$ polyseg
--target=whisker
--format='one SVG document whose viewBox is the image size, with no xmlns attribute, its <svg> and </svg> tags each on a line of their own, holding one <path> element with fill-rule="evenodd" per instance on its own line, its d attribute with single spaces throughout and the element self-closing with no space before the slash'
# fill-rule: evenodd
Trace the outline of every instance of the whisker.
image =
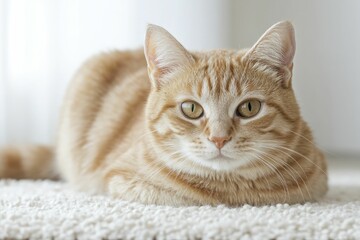
<svg viewBox="0 0 360 240">
<path fill-rule="evenodd" d="M 311 159 L 295 150 L 282 146 L 272 145 L 270 143 L 270 146 L 272 146 L 280 148 L 294 153 L 302 157 L 308 161 L 308 162 L 312 164 L 316 167 L 323 173 L 327 176 L 327 173 L 319 166 L 313 161 Z M 259 141 L 259 142 L 265 144 L 269 144 L 265 142 L 260 142 L 263 140 Z"/>
<path fill-rule="evenodd" d="M 262 170 L 264 169 L 256 169 L 260 171 L 261 171 L 262 176 L 265 180 L 268 186 L 269 191 L 271 188 L 270 184 L 267 178 L 266 179 L 266 175 L 265 171 Z M 248 154 L 254 158 L 257 159 L 259 156 L 255 153 L 250 152 L 246 153 Z M 251 160 L 249 163 L 255 168 L 256 168 L 256 166 L 254 162 L 254 161 Z"/>
<path fill-rule="evenodd" d="M 285 165 L 282 166 L 286 167 L 284 169 L 291 177 L 297 185 L 298 189 L 299 189 L 302 196 L 304 203 L 305 201 L 305 197 L 301 188 L 297 180 L 294 176 L 294 172 L 301 178 L 304 184 L 305 184 L 305 182 L 299 173 L 290 165 L 286 162 L 284 161 L 280 162 Z M 277 157 L 272 154 L 268 153 L 267 154 L 271 160 L 275 160 L 273 161 L 278 162 L 274 157 Z M 268 149 L 274 150 L 273 148 L 269 148 L 268 146 Z M 310 195 L 309 193 L 309 197 L 311 197 Z"/>
<path fill-rule="evenodd" d="M 333 153 L 325 149 L 325 148 L 318 144 L 315 144 L 315 142 L 310 140 L 310 139 L 307 138 L 303 135 L 297 132 L 290 130 L 288 130 L 292 133 L 300 137 L 306 141 L 312 144 L 328 155 L 332 157 L 336 157 L 337 156 Z"/>
<path fill-rule="evenodd" d="M 253 151 L 258 152 L 260 154 L 258 160 L 259 160 L 264 164 L 270 168 L 278 177 L 284 189 L 285 192 L 286 190 L 286 194 L 288 198 L 289 200 L 290 198 L 290 196 L 288 188 L 286 184 L 286 182 L 283 176 L 277 169 L 277 168 L 270 163 L 267 162 L 266 159 L 263 158 L 262 155 L 265 152 L 256 149 L 254 148 L 248 148 L 251 149 Z M 283 201 L 286 202 L 286 200 Z"/>
<path fill-rule="evenodd" d="M 146 136 L 152 134 L 150 133 L 158 132 L 155 130 L 151 130 L 153 131 L 149 131 L 139 136 L 134 142 L 135 143 L 139 142 L 139 140 Z"/>
<path fill-rule="evenodd" d="M 303 173 L 304 176 L 306 176 L 305 170 L 303 168 L 296 160 L 296 159 L 289 154 L 284 151 L 271 147 L 264 147 L 266 148 L 270 148 L 268 149 L 279 151 L 284 154 L 286 155 L 294 161 L 299 167 Z M 308 194 L 309 198 L 311 198 L 311 195 L 309 190 L 307 184 L 301 175 L 297 172 L 296 172 L 298 176 L 299 176 L 303 183 L 305 187 Z M 284 164 L 288 165 L 293 169 L 288 163 L 286 163 Z"/>
<path fill-rule="evenodd" d="M 151 162 L 152 163 L 148 163 L 144 166 L 153 167 L 155 167 L 155 170 L 146 175 L 146 179 L 141 179 L 144 180 L 150 180 L 150 181 L 159 173 L 166 168 L 168 168 L 168 166 L 165 166 L 167 165 L 163 163 L 163 165 L 159 168 L 156 169 L 156 164 L 158 164 L 159 163 L 155 163 Z M 180 157 L 172 159 L 173 161 L 177 161 L 182 159 L 185 156 L 180 156 Z M 174 152 L 173 154 L 169 155 L 170 159 L 173 155 L 174 156 L 177 154 L 182 154 L 179 152 Z M 173 169 L 169 168 L 170 170 L 170 172 L 167 175 L 171 172 L 174 171 Z M 187 159 L 183 159 L 182 161 L 186 160 Z"/>
</svg>

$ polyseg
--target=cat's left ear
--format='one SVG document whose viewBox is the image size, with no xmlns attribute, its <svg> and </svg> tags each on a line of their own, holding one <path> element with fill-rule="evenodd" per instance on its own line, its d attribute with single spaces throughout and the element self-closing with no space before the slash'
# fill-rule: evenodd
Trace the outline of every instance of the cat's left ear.
<svg viewBox="0 0 360 240">
<path fill-rule="evenodd" d="M 292 72 L 293 60 L 296 48 L 295 37 L 294 29 L 292 25 L 289 21 L 284 21 L 276 24 L 271 27 L 267 30 L 250 50 L 244 55 L 243 60 L 248 61 L 252 61 L 257 62 L 273 67 L 279 71 L 279 75 L 282 79 L 283 86 L 287 87 L 290 85 Z"/>
<path fill-rule="evenodd" d="M 184 70 L 188 68 L 193 64 L 194 60 L 191 54 L 168 32 L 164 28 L 155 25 L 149 24 L 147 28 L 146 38 L 145 43 L 145 55 L 147 62 L 149 76 L 153 86 L 159 88 L 163 85 L 170 81 L 173 74 L 179 71 Z"/>
</svg>

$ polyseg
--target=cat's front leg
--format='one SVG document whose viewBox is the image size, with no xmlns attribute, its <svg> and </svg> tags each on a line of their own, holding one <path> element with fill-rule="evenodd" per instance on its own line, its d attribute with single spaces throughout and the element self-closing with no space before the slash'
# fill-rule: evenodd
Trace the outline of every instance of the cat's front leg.
<svg viewBox="0 0 360 240">
<path fill-rule="evenodd" d="M 158 186 L 148 181 L 144 181 L 141 177 L 136 175 L 130 176 L 125 175 L 120 172 L 119 173 L 110 177 L 108 183 L 108 193 L 112 196 L 124 200 L 137 202 L 145 204 L 168 205 L 176 206 L 180 206 L 199 205 L 199 203 L 195 201 L 184 196 L 179 195 L 176 191 Z"/>
</svg>

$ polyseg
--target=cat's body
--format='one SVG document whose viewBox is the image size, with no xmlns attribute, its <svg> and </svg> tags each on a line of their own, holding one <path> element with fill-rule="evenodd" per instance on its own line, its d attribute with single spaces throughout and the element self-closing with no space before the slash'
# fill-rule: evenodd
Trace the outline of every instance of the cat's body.
<svg viewBox="0 0 360 240">
<path fill-rule="evenodd" d="M 270 29 L 252 49 L 239 51 L 218 50 L 204 53 L 189 53 L 169 34 L 159 27 L 151 26 L 148 31 L 144 56 L 143 51 L 111 52 L 96 56 L 83 65 L 71 83 L 63 105 L 56 151 L 57 169 L 61 177 L 80 190 L 111 195 L 123 199 L 151 204 L 182 205 L 224 204 L 234 206 L 247 203 L 256 205 L 282 203 L 296 203 L 315 200 L 323 195 L 327 189 L 326 164 L 322 154 L 312 142 L 311 132 L 301 117 L 291 86 L 292 59 L 294 51 L 293 37 L 285 34 L 293 34 L 291 25 L 286 21 Z M 26 157 L 22 157 L 18 151 L 9 149 L 0 154 L 0 176 L 5 174 L 6 166 L 25 166 Z M 262 44 L 270 44 L 267 40 L 284 34 L 283 43 L 278 41 L 280 52 L 274 52 L 270 57 L 260 50 L 265 49 Z M 54 167 L 49 158 L 40 156 L 49 153 L 44 149 L 38 150 L 38 159 L 49 159 L 43 167 L 53 174 Z M 23 176 L 27 169 L 38 169 L 34 166 L 8 176 L 12 177 Z M 239 112 L 238 106 L 243 106 L 246 117 Z M 275 51 L 277 46 L 271 46 L 267 49 Z M 258 113 L 253 114 L 256 105 Z"/>
</svg>

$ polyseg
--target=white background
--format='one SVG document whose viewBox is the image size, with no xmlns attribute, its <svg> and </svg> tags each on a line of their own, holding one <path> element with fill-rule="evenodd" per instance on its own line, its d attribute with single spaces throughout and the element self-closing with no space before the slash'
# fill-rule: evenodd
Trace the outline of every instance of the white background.
<svg viewBox="0 0 360 240">
<path fill-rule="evenodd" d="M 66 0 L 58 1 L 36 0 L 1 0 L 0 8 L 0 145 L 35 142 L 50 143 L 55 139 L 55 130 L 59 108 L 67 83 L 78 66 L 88 57 L 101 51 L 141 47 L 147 22 L 164 26 L 189 49 L 202 50 L 217 48 L 235 48 L 250 47 L 268 27 L 280 20 L 287 19 L 292 21 L 296 29 L 297 50 L 294 69 L 294 86 L 304 116 L 314 131 L 316 140 L 323 149 L 337 154 L 352 155 L 360 154 L 360 81 L 359 77 L 360 63 L 360 1 L 298 1 L 280 0 L 276 1 L 214 0 L 106 0 L 102 1 L 88 0 Z"/>
</svg>

